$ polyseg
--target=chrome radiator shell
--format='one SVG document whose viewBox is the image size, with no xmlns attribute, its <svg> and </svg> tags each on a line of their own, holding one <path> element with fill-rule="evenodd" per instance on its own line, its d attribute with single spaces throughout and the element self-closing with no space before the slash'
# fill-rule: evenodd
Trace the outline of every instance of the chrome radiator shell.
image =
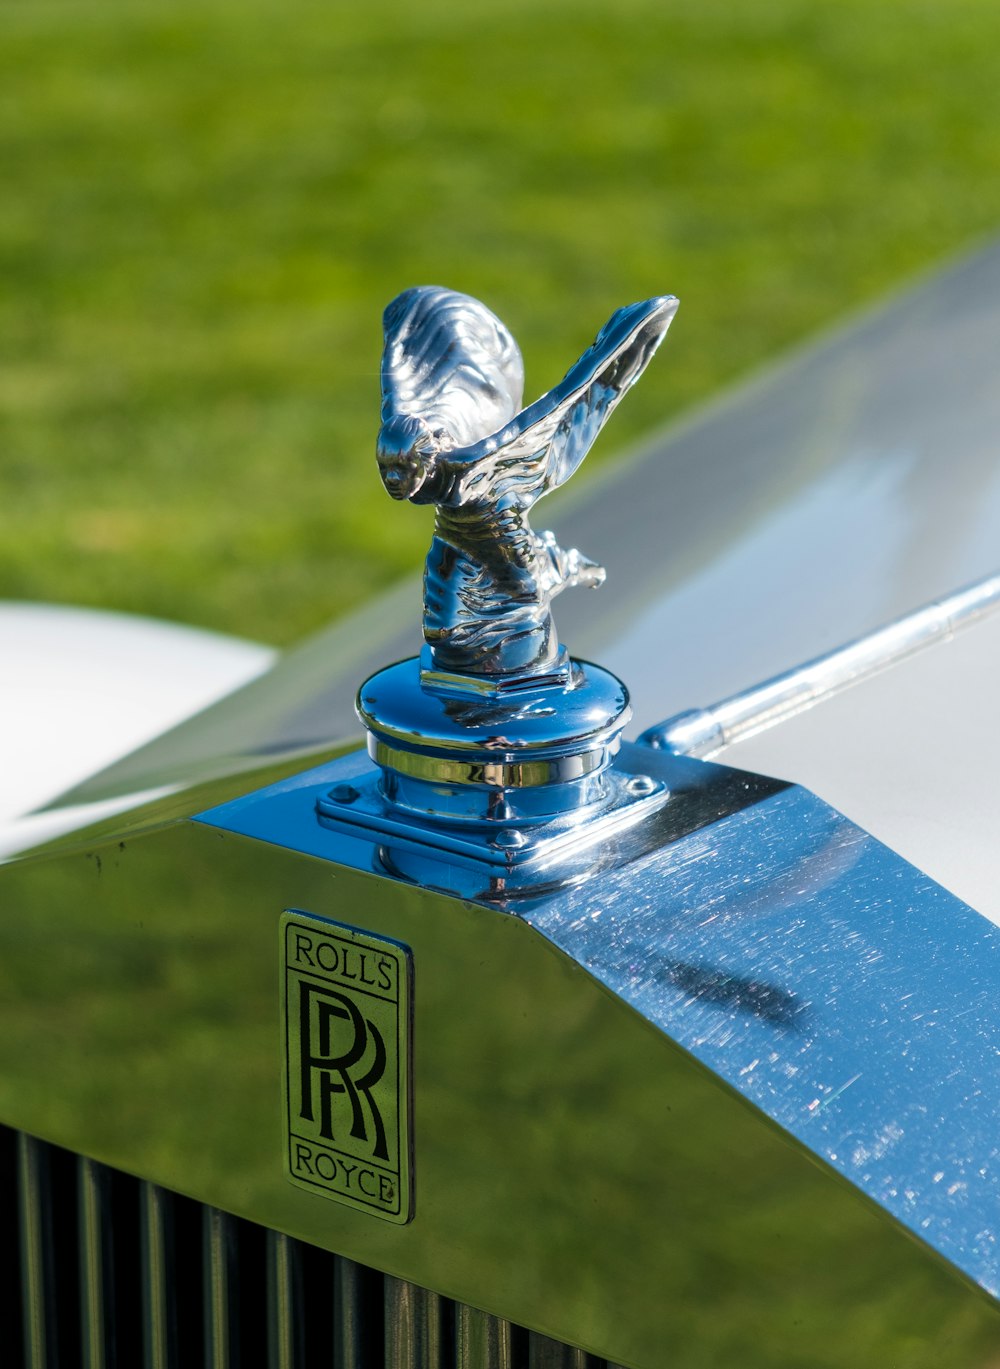
<svg viewBox="0 0 1000 1369">
<path fill-rule="evenodd" d="M 935 978 L 907 946 L 891 965 L 874 954 L 871 939 L 890 907 L 941 910 L 937 967 L 975 932 L 997 931 L 899 861 L 807 794 L 713 765 L 624 748 L 631 766 L 683 765 L 655 829 L 623 838 L 611 865 L 579 884 L 506 905 L 466 901 L 375 873 L 371 848 L 328 833 L 312 817 L 315 789 L 347 762 L 282 780 L 287 763 L 260 777 L 177 796 L 26 858 L 0 872 L 10 1028 L 0 1039 L 2 1110 L 8 1123 L 189 1198 L 615 1363 L 651 1369 L 720 1359 L 739 1337 L 774 1336 L 787 1360 L 810 1360 L 821 1327 L 828 1362 L 874 1363 L 906 1339 L 901 1365 L 924 1365 L 924 1350 L 996 1344 L 996 1309 L 903 1228 L 910 1197 L 880 1192 L 885 1168 L 856 1157 L 841 1167 L 812 1139 L 918 1105 L 928 1081 L 891 1070 L 908 975 L 932 993 Z M 277 923 L 290 906 L 396 938 L 412 948 L 415 968 L 415 1219 L 399 1229 L 291 1188 L 281 1173 Z M 847 1074 L 805 1099 L 816 1048 L 834 1063 L 853 1033 L 888 1089 L 883 1110 Z M 942 992 L 938 1025 L 980 1047 L 984 982 L 970 977 L 966 1002 Z M 990 1288 L 990 1252 L 965 1249 L 959 1228 L 947 1257 Z M 887 994 L 884 1039 L 854 1012 L 850 979 L 874 1001 Z M 840 1002 L 809 998 L 810 964 L 844 972 Z M 910 1171 L 939 1143 L 947 1116 L 922 1129 L 908 1112 L 918 1148 L 907 1152 Z M 791 804 L 796 821 L 814 814 L 797 847 L 772 826 Z M 860 1347 L 851 1314 L 860 1302 L 876 1307 Z M 822 916 L 843 921 L 840 950 L 822 933 Z M 914 1029 L 910 1059 L 921 1063 L 930 1037 Z M 741 1075 L 759 1041 L 771 1041 L 771 1055 Z M 954 1131 L 961 1138 L 963 1091 L 954 1090 Z M 282 827 L 280 808 L 310 815 Z"/>
</svg>

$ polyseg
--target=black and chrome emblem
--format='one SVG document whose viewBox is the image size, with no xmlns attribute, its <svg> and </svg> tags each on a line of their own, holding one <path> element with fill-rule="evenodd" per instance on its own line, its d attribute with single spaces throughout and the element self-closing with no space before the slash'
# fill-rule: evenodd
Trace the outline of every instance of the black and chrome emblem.
<svg viewBox="0 0 1000 1369">
<path fill-rule="evenodd" d="M 401 943 L 297 911 L 288 911 L 281 918 L 285 1058 L 286 1172 L 293 1184 L 399 1224 L 411 1217 L 410 1061 L 411 954 Z"/>
</svg>

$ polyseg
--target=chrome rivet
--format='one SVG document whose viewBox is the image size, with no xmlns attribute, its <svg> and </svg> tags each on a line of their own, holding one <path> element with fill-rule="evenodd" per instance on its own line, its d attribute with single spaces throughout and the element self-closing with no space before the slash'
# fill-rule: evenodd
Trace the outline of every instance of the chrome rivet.
<svg viewBox="0 0 1000 1369">
<path fill-rule="evenodd" d="M 509 829 L 496 834 L 492 844 L 496 847 L 503 849 L 517 849 L 524 846 L 527 839 L 523 833 L 516 829 Z"/>
<path fill-rule="evenodd" d="M 346 804 L 354 803 L 359 796 L 359 791 L 349 783 L 342 782 L 333 786 L 329 792 L 329 798 L 337 803 Z"/>
<path fill-rule="evenodd" d="M 641 774 L 632 777 L 628 782 L 626 787 L 629 793 L 635 796 L 644 796 L 653 793 L 657 786 L 655 781 L 651 776 Z"/>
</svg>

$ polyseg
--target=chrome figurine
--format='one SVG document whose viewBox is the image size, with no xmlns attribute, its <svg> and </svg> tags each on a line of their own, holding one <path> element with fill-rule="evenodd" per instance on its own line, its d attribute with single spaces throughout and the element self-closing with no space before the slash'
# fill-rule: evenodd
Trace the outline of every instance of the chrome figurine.
<svg viewBox="0 0 1000 1369">
<path fill-rule="evenodd" d="M 386 309 L 382 421 L 376 452 L 382 479 L 392 497 L 436 505 L 435 529 L 424 576 L 424 647 L 421 655 L 391 664 L 362 682 L 355 707 L 367 733 L 368 762 L 353 761 L 349 778 L 315 801 L 321 825 L 377 847 L 377 866 L 409 880 L 462 895 L 509 899 L 580 877 L 589 853 L 600 859 L 604 839 L 652 816 L 670 797 L 667 784 L 615 762 L 631 711 L 626 685 L 598 665 L 574 660 L 558 641 L 551 614 L 551 597 L 570 585 L 600 585 L 605 571 L 576 550 L 560 548 L 551 532 L 533 533 L 527 515 L 535 501 L 573 476 L 615 406 L 648 365 L 676 310 L 677 300 L 667 295 L 619 309 L 559 384 L 522 410 L 523 364 L 512 335 L 484 305 L 467 296 L 432 286 L 402 292 Z"/>
<path fill-rule="evenodd" d="M 385 309 L 381 424 L 376 453 L 383 482 L 392 498 L 436 505 L 435 530 L 424 573 L 424 632 L 434 672 L 492 678 L 535 676 L 549 672 L 562 656 L 550 609 L 550 599 L 567 587 L 601 585 L 605 570 L 575 549 L 561 549 L 551 532 L 534 533 L 527 522 L 532 504 L 573 476 L 618 402 L 640 376 L 663 338 L 678 305 L 674 296 L 661 296 L 617 310 L 558 386 L 522 410 L 523 362 L 513 336 L 491 311 L 470 296 L 428 285 L 404 291 Z"/>
</svg>

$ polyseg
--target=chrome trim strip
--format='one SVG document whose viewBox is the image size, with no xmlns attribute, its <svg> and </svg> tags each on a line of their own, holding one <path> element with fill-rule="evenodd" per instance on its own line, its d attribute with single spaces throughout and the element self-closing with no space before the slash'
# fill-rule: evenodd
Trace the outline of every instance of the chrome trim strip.
<svg viewBox="0 0 1000 1369">
<path fill-rule="evenodd" d="M 592 750 L 566 756 L 546 759 L 505 762 L 476 759 L 449 759 L 393 747 L 373 736 L 368 736 L 368 753 L 378 766 L 393 770 L 402 775 L 439 784 L 455 784 L 507 788 L 533 787 L 570 782 L 582 778 L 606 765 L 609 748 L 604 744 Z"/>
<path fill-rule="evenodd" d="M 711 759 L 726 747 L 773 726 L 933 645 L 950 640 L 956 633 L 1000 609 L 1000 575 L 993 575 L 902 617 L 876 631 L 712 705 L 678 714 L 646 730 L 638 739 L 641 744 L 680 755 Z"/>
</svg>

